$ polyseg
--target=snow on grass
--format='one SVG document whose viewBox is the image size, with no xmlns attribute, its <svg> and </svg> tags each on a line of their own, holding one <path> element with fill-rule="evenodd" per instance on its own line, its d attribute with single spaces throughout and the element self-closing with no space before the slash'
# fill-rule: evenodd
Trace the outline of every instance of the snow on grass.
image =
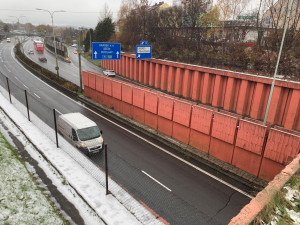
<svg viewBox="0 0 300 225">
<path fill-rule="evenodd" d="M 63 224 L 63 221 L 47 199 L 36 185 L 26 169 L 25 165 L 19 161 L 12 148 L 4 138 L 0 132 L 0 206 L 0 223 L 3 224 L 58 224 Z"/>
<path fill-rule="evenodd" d="M 111 224 L 115 225 L 122 224 L 126 224 L 130 225 L 137 224 L 162 224 L 162 222 L 152 214 L 139 202 L 131 196 L 115 182 L 109 178 L 109 188 L 112 194 L 106 195 L 105 188 L 105 176 L 103 172 L 86 157 L 83 155 L 70 144 L 60 137 L 59 143 L 60 147 L 58 149 L 54 141 L 49 139 L 49 135 L 54 134 L 53 130 L 31 112 L 30 115 L 32 123 L 14 107 L 17 101 L 13 98 L 14 105 L 10 104 L 9 101 L 0 94 L 0 107 L 14 120 L 14 124 L 0 109 L 0 118 L 11 134 L 16 137 L 24 145 L 26 150 L 34 160 L 38 161 L 39 165 L 63 195 L 76 207 L 86 224 L 101 224 L 101 221 L 93 222 L 94 218 L 88 213 L 86 208 L 87 204 L 83 204 L 82 197 L 97 215 L 107 224 Z M 49 169 L 49 163 L 65 180 L 63 181 L 56 179 L 53 173 L 53 169 Z M 18 109 L 26 113 L 24 106 L 19 103 Z M 70 188 L 74 190 L 72 194 L 69 190 Z M 46 161 L 44 157 L 52 163 Z M 25 138 L 22 132 L 26 134 Z"/>
</svg>

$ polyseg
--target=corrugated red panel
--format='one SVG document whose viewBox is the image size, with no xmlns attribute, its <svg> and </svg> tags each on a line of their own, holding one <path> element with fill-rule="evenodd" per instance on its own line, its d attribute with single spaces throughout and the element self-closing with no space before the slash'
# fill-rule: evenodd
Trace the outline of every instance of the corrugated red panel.
<svg viewBox="0 0 300 225">
<path fill-rule="evenodd" d="M 131 118 L 133 117 L 133 106 L 130 104 L 124 103 L 126 102 L 122 102 L 122 114 L 123 114 Z"/>
<path fill-rule="evenodd" d="M 238 119 L 234 117 L 228 116 L 224 114 L 216 112 L 214 115 L 213 125 L 212 132 L 212 137 L 214 137 L 218 139 L 226 142 L 232 144 L 234 143 L 235 133 L 237 126 Z"/>
<path fill-rule="evenodd" d="M 191 129 L 187 127 L 177 123 L 173 122 L 173 124 L 172 137 L 186 144 L 190 143 L 189 142 L 190 130 Z"/>
<path fill-rule="evenodd" d="M 183 125 L 187 127 L 191 126 L 190 125 L 190 121 L 191 115 L 192 104 L 190 103 L 185 102 L 177 100 L 174 101 L 174 106 L 173 121 Z"/>
<path fill-rule="evenodd" d="M 280 163 L 284 165 L 288 163 L 298 155 L 300 150 L 300 136 L 288 133 L 272 128 L 269 133 L 269 134 L 265 150 L 264 157 Z"/>
<path fill-rule="evenodd" d="M 103 77 L 101 76 L 96 76 L 96 90 L 102 93 L 103 93 L 104 90 L 103 85 Z"/>
<path fill-rule="evenodd" d="M 84 96 L 90 98 L 91 94 L 91 90 L 87 85 L 84 89 Z"/>
<path fill-rule="evenodd" d="M 95 74 L 91 73 L 89 73 L 89 87 L 93 89 L 96 89 L 96 78 Z"/>
<path fill-rule="evenodd" d="M 133 87 L 133 105 L 138 107 L 142 109 L 144 109 L 145 95 L 145 90 L 135 87 Z"/>
<path fill-rule="evenodd" d="M 145 111 L 145 125 L 146 125 L 154 129 L 157 129 L 158 117 L 158 116 L 152 113 Z"/>
<path fill-rule="evenodd" d="M 111 80 L 106 78 L 104 78 L 104 94 L 111 96 L 112 96 L 112 87 Z"/>
<path fill-rule="evenodd" d="M 209 109 L 204 108 L 199 106 L 193 106 L 192 110 L 191 127 L 193 129 L 201 132 L 208 135 L 210 134 L 211 124 L 211 120 L 213 115 L 213 111 Z"/>
<path fill-rule="evenodd" d="M 141 123 L 144 123 L 145 121 L 145 112 L 144 110 L 137 107 L 133 106 L 133 119 Z"/>
<path fill-rule="evenodd" d="M 132 86 L 128 85 L 122 83 L 122 101 L 126 102 L 127 103 L 132 104 Z"/>
<path fill-rule="evenodd" d="M 84 86 L 88 86 L 88 72 L 84 71 L 82 71 L 82 82 Z"/>
<path fill-rule="evenodd" d="M 159 116 L 158 119 L 158 123 L 157 127 L 158 131 L 159 131 L 169 136 L 172 136 L 173 122 L 174 121 L 169 120 Z"/>
<path fill-rule="evenodd" d="M 157 114 L 158 98 L 157 94 L 153 92 L 147 91 L 145 91 L 145 110 L 146 110 L 154 114 Z"/>
<path fill-rule="evenodd" d="M 112 96 L 117 99 L 121 100 L 122 98 L 122 83 L 114 80 L 110 81 L 112 82 Z"/>
<path fill-rule="evenodd" d="M 210 146 L 210 136 L 207 135 L 199 132 L 192 129 L 191 130 L 189 142 L 189 146 L 190 145 L 204 152 L 208 153 Z"/>
<path fill-rule="evenodd" d="M 173 111 L 174 99 L 166 96 L 163 96 L 159 95 L 158 98 L 158 115 L 165 118 L 169 120 L 172 120 L 173 118 Z"/>
<path fill-rule="evenodd" d="M 267 127 L 259 124 L 244 120 L 240 120 L 239 126 L 236 143 L 236 146 L 254 153 L 261 155 L 263 148 L 263 146 L 267 129 Z"/>
</svg>

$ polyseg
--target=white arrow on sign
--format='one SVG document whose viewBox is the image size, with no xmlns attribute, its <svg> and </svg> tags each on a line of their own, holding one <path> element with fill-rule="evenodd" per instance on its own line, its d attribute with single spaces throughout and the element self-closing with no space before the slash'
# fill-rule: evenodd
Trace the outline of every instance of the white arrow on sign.
<svg viewBox="0 0 300 225">
<path fill-rule="evenodd" d="M 119 52 L 117 50 L 116 55 L 117 53 L 117 58 L 119 58 Z"/>
<path fill-rule="evenodd" d="M 95 58 L 96 60 L 97 58 L 97 53 L 98 55 L 97 51 L 94 52 Z"/>
<path fill-rule="evenodd" d="M 137 58 L 140 58 L 141 56 L 139 53 Z"/>
</svg>

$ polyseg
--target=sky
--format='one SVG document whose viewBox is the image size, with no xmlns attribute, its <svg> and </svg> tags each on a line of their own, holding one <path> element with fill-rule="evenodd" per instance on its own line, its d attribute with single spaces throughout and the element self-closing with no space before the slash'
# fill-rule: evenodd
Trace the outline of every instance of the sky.
<svg viewBox="0 0 300 225">
<path fill-rule="evenodd" d="M 18 19 L 22 23 L 31 23 L 34 25 L 47 24 L 51 25 L 51 18 L 50 13 L 36 10 L 36 8 L 45 9 L 52 12 L 54 11 L 65 10 L 65 12 L 54 13 L 54 26 L 72 26 L 79 27 L 94 28 L 105 11 L 105 5 L 106 3 L 113 16 L 113 19 L 116 19 L 122 2 L 122 0 L 88 0 L 84 1 L 80 0 L 53 0 L 49 1 L 35 0 L 2 0 L 0 6 L 0 20 L 6 23 L 16 23 Z M 149 0 L 150 5 L 163 1 L 171 6 L 173 1 L 171 0 Z M 255 2 L 259 0 L 250 0 L 250 7 L 255 7 Z M 218 0 L 214 0 L 213 3 L 216 4 Z"/>
<path fill-rule="evenodd" d="M 32 23 L 33 25 L 46 24 L 51 25 L 51 18 L 49 13 L 41 11 L 36 10 L 36 8 L 47 9 L 45 10 L 52 11 L 65 10 L 65 12 L 54 13 L 54 26 L 71 26 L 91 28 L 95 28 L 99 19 L 104 12 L 105 2 L 112 13 L 114 18 L 116 18 L 121 5 L 122 0 L 88 0 L 84 1 L 80 0 L 53 0 L 49 1 L 33 0 L 2 0 L 0 6 L 0 20 L 6 23 L 17 23 L 17 17 L 26 16 L 19 19 L 21 23 Z M 159 2 L 163 0 L 149 0 L 153 4 Z M 165 0 L 164 2 L 172 5 L 172 0 Z"/>
</svg>

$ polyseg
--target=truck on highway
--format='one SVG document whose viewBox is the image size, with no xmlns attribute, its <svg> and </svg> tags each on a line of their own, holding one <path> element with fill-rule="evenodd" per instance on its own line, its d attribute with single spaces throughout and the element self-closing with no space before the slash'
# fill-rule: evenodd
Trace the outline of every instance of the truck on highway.
<svg viewBox="0 0 300 225">
<path fill-rule="evenodd" d="M 88 156 L 94 153 L 97 153 L 103 150 L 104 145 L 104 141 L 102 135 L 102 131 L 100 131 L 96 123 L 80 113 L 69 113 L 67 114 L 63 114 L 58 117 L 57 125 L 59 133 L 67 140 L 82 152 Z"/>
<path fill-rule="evenodd" d="M 34 47 L 37 52 L 42 53 L 44 52 L 44 43 L 43 42 L 38 40 L 34 40 L 34 44 L 33 42 Z"/>
</svg>

